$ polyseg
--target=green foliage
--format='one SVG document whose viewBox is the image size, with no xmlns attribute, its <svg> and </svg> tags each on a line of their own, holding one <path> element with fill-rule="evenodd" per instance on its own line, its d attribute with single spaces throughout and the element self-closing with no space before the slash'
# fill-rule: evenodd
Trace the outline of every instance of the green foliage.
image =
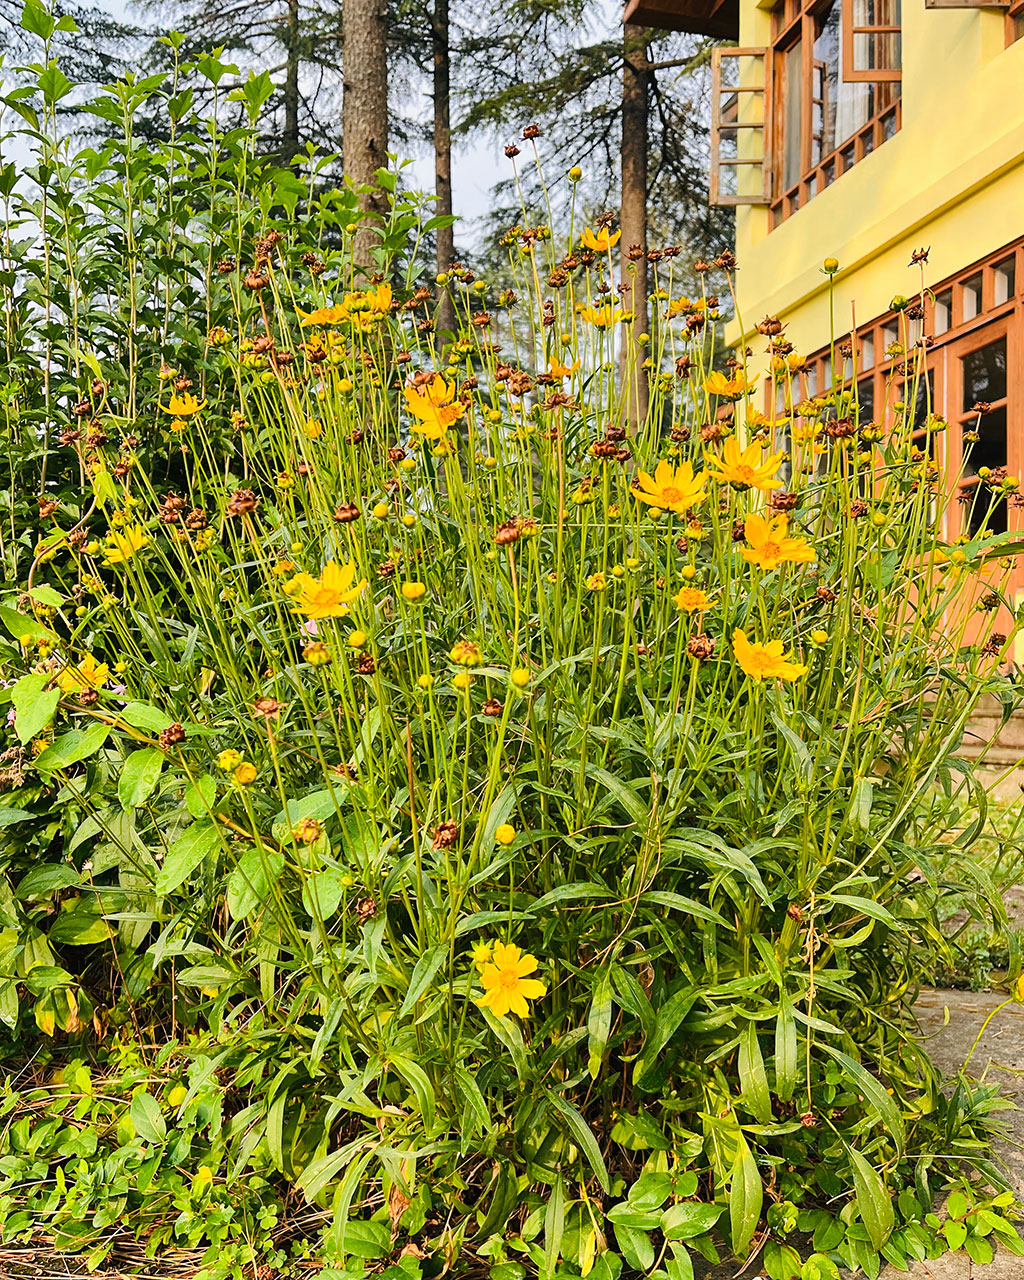
<svg viewBox="0 0 1024 1280">
<path fill-rule="evenodd" d="M 1006 603 L 1011 537 L 944 538 L 949 500 L 904 408 L 880 426 L 863 424 L 839 354 L 831 394 L 805 402 L 796 361 L 768 367 L 776 421 L 755 411 L 751 377 L 712 375 L 714 299 L 683 296 L 672 254 L 655 264 L 656 331 L 641 345 L 616 333 L 605 252 L 541 227 L 506 238 L 516 299 L 458 268 L 447 281 L 461 332 L 441 347 L 431 325 L 437 298 L 411 267 L 430 221 L 420 200 L 393 191 L 368 277 L 354 262 L 356 192 L 316 189 L 321 157 L 292 172 L 259 159 L 254 128 L 220 130 L 158 79 L 120 81 L 93 104 L 124 136 L 76 154 L 52 130 L 61 81 L 41 66 L 33 95 L 12 94 L 37 164 L 9 194 L 3 258 L 5 387 L 3 697 L 8 716 L 0 777 L 0 1018 L 30 1077 L 7 1092 L 0 1214 L 8 1241 L 41 1230 L 100 1261 L 111 1224 L 129 1222 L 151 1248 L 203 1246 L 209 1276 L 234 1276 L 258 1260 L 291 1267 L 276 1225 L 304 1199 L 299 1236 L 338 1274 L 406 1277 L 486 1267 L 494 1280 L 643 1274 L 689 1280 L 693 1259 L 763 1253 L 772 1280 L 814 1280 L 961 1247 L 979 1259 L 1014 1217 L 991 1147 L 1002 1105 L 995 1091 L 958 1081 L 950 1096 L 913 1032 L 912 997 L 923 971 L 952 952 L 939 927 L 945 900 L 968 889 L 976 911 L 1003 912 L 991 878 L 972 853 L 987 827 L 985 796 L 957 746 L 981 694 L 1016 702 L 992 625 Z M 172 119 L 169 142 L 137 146 L 134 113 L 159 103 Z M 756 521 L 786 508 L 790 556 L 776 563 Z M 951 1235 L 927 1216 L 950 1183 L 967 1198 Z M 627 431 L 629 380 L 650 379 L 650 413 Z M 228 69 L 213 57 L 195 68 L 215 86 Z M 998 483 L 978 490 L 990 511 L 1008 496 Z M 800 1262 L 794 1232 L 817 1252 Z"/>
</svg>

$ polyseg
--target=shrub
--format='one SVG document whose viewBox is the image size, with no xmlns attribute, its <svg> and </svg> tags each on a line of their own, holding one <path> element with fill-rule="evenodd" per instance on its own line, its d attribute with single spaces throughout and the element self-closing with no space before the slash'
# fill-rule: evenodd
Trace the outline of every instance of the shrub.
<svg viewBox="0 0 1024 1280">
<path fill-rule="evenodd" d="M 43 112 L 9 94 L 42 158 L 31 198 L 8 179 L 10 227 L 36 217 L 42 241 L 5 243 L 9 530 L 3 551 L 14 591 L 0 611 L 8 686 L 1 1017 L 21 1045 L 38 1033 L 66 1063 L 44 1127 L 10 1095 L 7 1235 L 89 1222 L 69 1243 L 103 1250 L 102 1231 L 123 1213 L 154 1243 L 207 1239 L 210 1275 L 240 1267 L 237 1221 L 194 1212 L 213 1181 L 245 1214 L 277 1215 L 262 1188 L 291 1185 L 327 1211 L 322 1256 L 349 1274 L 388 1264 L 392 1276 L 486 1262 L 495 1280 L 635 1271 L 687 1280 L 693 1255 L 763 1253 L 767 1275 L 820 1277 L 962 1247 L 983 1261 L 993 1231 L 1015 1248 L 1007 1185 L 989 1155 L 998 1096 L 961 1082 L 949 1098 L 915 1035 L 911 1005 L 920 976 L 949 951 L 937 926 L 943 898 L 965 883 L 981 901 L 994 895 L 970 852 L 985 824 L 984 794 L 957 746 L 979 695 L 1014 701 L 1002 664 L 1018 624 L 996 635 L 1016 542 L 987 528 L 1010 482 L 978 486 L 981 533 L 967 540 L 935 451 L 944 423 L 913 418 L 920 359 L 905 331 L 884 421 L 863 422 L 837 345 L 833 392 L 808 399 L 798 356 L 770 336 L 768 415 L 748 364 L 715 368 L 716 298 L 687 298 L 671 251 L 655 263 L 650 340 L 619 338 L 635 300 L 609 291 L 615 238 L 606 228 L 515 227 L 507 238 L 514 287 L 498 295 L 458 264 L 436 288 L 419 283 L 415 245 L 431 225 L 418 198 L 397 193 L 368 278 L 352 262 L 356 193 L 316 190 L 317 159 L 284 172 L 254 158 L 252 129 L 198 122 L 172 86 L 118 84 L 90 110 L 125 125 L 124 137 L 76 153 L 49 133 Z M 131 138 L 132 111 L 164 97 L 172 140 L 142 149 Z M 962 1181 L 964 1232 L 940 1230 L 932 1196 Z M 437 288 L 451 293 L 461 327 L 453 337 L 433 331 Z M 639 422 L 627 409 L 639 378 L 651 392 Z M 132 1055 L 167 1042 L 144 1080 Z M 256 123 L 260 81 L 240 90 Z M 92 1069 L 108 1076 L 97 1121 Z M 95 1160 L 118 1175 L 100 1197 Z M 794 1232 L 812 1238 L 813 1257 L 801 1262 Z"/>
</svg>

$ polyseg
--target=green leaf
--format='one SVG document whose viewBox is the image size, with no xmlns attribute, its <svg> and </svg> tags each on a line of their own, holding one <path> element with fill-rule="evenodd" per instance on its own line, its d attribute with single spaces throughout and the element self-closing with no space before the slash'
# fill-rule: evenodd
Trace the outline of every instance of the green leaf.
<svg viewBox="0 0 1024 1280">
<path fill-rule="evenodd" d="M 172 717 L 155 707 L 139 701 L 128 702 L 118 713 L 119 719 L 137 729 L 157 734 L 161 733 L 174 722 Z"/>
<path fill-rule="evenodd" d="M 692 1201 L 684 1201 L 670 1207 L 662 1216 L 662 1231 L 667 1241 L 679 1241 L 693 1239 L 704 1234 L 714 1226 L 724 1211 L 725 1206 L 699 1203 Z"/>
<path fill-rule="evenodd" d="M 347 875 L 339 868 L 328 866 L 306 877 L 302 887 L 302 905 L 311 918 L 326 921 L 332 918 L 337 911 L 344 894 Z"/>
<path fill-rule="evenodd" d="M 855 1148 L 849 1148 L 857 1207 L 873 1247 L 877 1250 L 885 1244 L 895 1225 L 895 1214 L 891 1198 L 880 1176 L 870 1163 Z"/>
<path fill-rule="evenodd" d="M 192 817 L 198 819 L 208 817 L 216 799 L 217 785 L 215 779 L 209 775 L 203 775 L 190 782 L 185 788 L 184 799 L 187 810 Z"/>
<path fill-rule="evenodd" d="M 104 743 L 110 731 L 109 725 L 97 723 L 84 730 L 73 730 L 57 739 L 36 759 L 36 766 L 40 773 L 69 767 L 94 754 Z"/>
<path fill-rule="evenodd" d="M 510 1053 L 519 1079 L 525 1082 L 528 1072 L 526 1050 L 519 1027 L 508 1017 L 498 1018 L 487 1008 L 480 1009 L 489 1028 Z"/>
<path fill-rule="evenodd" d="M 48 673 L 34 673 L 21 677 L 11 689 L 11 700 L 16 711 L 15 729 L 20 742 L 24 744 L 36 736 L 50 723 L 60 698 L 60 690 L 56 688 L 48 690 L 44 687 L 49 683 L 50 677 Z"/>
<path fill-rule="evenodd" d="M 23 29 L 45 41 L 49 41 L 55 29 L 55 19 L 35 0 L 27 0 L 22 12 L 20 24 Z"/>
<path fill-rule="evenodd" d="M 555 1109 L 561 1114 L 573 1135 L 575 1141 L 590 1165 L 602 1188 L 606 1193 L 610 1191 L 610 1179 L 601 1152 L 593 1133 L 579 1112 L 558 1094 L 548 1089 L 548 1096 Z"/>
<path fill-rule="evenodd" d="M 55 943 L 67 945 L 84 946 L 108 941 L 112 933 L 111 929 L 101 915 L 94 911 L 82 906 L 59 914 L 48 932 L 48 938 Z"/>
<path fill-rule="evenodd" d="M 797 1062 L 797 1036 L 796 1025 L 790 997 L 783 991 L 776 1021 L 775 1040 L 775 1068 L 776 1094 L 781 1101 L 787 1102 L 792 1098 L 796 1084 Z"/>
<path fill-rule="evenodd" d="M 6 606 L 0 606 L 0 621 L 12 636 L 17 640 L 21 641 L 23 637 L 27 637 L 32 642 L 40 640 L 51 640 L 55 638 L 52 631 L 34 619 Z"/>
<path fill-rule="evenodd" d="M 426 1072 L 419 1064 L 406 1057 L 392 1053 L 388 1055 L 388 1063 L 405 1081 L 410 1087 L 416 1099 L 421 1116 L 424 1129 L 429 1133 L 433 1127 L 436 1110 L 436 1099 L 434 1089 Z"/>
<path fill-rule="evenodd" d="M 412 972 L 408 989 L 399 1011 L 399 1017 L 411 1010 L 422 995 L 426 992 L 438 971 L 447 958 L 449 949 L 446 943 L 438 943 L 419 956 Z"/>
<path fill-rule="evenodd" d="M 148 1142 L 154 1143 L 162 1141 L 166 1136 L 166 1124 L 157 1100 L 147 1092 L 143 1091 L 133 1097 L 130 1107 L 130 1118 L 138 1135 Z"/>
<path fill-rule="evenodd" d="M 561 1176 L 556 1176 L 549 1197 L 545 1212 L 544 1223 L 544 1267 L 547 1274 L 552 1276 L 560 1254 L 565 1222 L 565 1203 L 564 1184 Z"/>
<path fill-rule="evenodd" d="M 861 1065 L 844 1053 L 822 1041 L 821 1047 L 833 1057 L 844 1070 L 849 1084 L 867 1100 L 875 1109 L 894 1140 L 900 1153 L 904 1151 L 906 1138 L 903 1117 L 895 1103 L 882 1084 Z"/>
<path fill-rule="evenodd" d="M 148 748 L 131 752 L 125 762 L 118 780 L 118 798 L 124 810 L 138 807 L 145 803 L 155 788 L 166 759 L 164 752 L 158 748 Z"/>
<path fill-rule="evenodd" d="M 38 603 L 54 608 L 59 608 L 65 603 L 65 597 L 52 587 L 46 584 L 28 589 L 27 594 Z"/>
<path fill-rule="evenodd" d="M 221 838 L 216 824 L 209 820 L 200 820 L 190 825 L 172 844 L 158 873 L 154 887 L 157 894 L 162 896 L 172 893 L 182 885 L 205 858 L 217 848 Z"/>
<path fill-rule="evenodd" d="M 967 1239 L 968 1229 L 964 1222 L 949 1218 L 943 1225 L 943 1233 L 951 1251 L 958 1251 Z"/>
<path fill-rule="evenodd" d="M 740 1036 L 738 1065 L 743 1101 L 761 1124 L 769 1124 L 772 1119 L 770 1093 L 766 1071 L 758 1039 L 756 1025 L 749 1020 Z"/>
<path fill-rule="evenodd" d="M 243 854 L 229 877 L 227 887 L 227 907 L 233 919 L 246 919 L 269 899 L 273 887 L 283 872 L 285 860 L 283 854 L 270 852 L 253 845 Z"/>
<path fill-rule="evenodd" d="M 587 1018 L 588 1038 L 588 1069 L 592 1079 L 596 1080 L 599 1074 L 611 1027 L 612 1003 L 612 992 L 609 966 L 604 966 L 598 973 L 595 979 L 592 998 Z"/>
<path fill-rule="evenodd" d="M 663 1006 L 658 1010 L 653 1034 L 646 1039 L 643 1052 L 634 1067 L 633 1077 L 634 1083 L 639 1083 L 642 1079 L 657 1063 L 662 1051 L 671 1039 L 696 1000 L 698 992 L 689 988 L 683 988 L 673 994 Z"/>
<path fill-rule="evenodd" d="M 756 1161 L 745 1139 L 740 1135 L 737 1156 L 732 1169 L 729 1193 L 729 1208 L 732 1248 L 738 1258 L 745 1258 L 759 1222 L 763 1201 L 763 1185 Z"/>
</svg>

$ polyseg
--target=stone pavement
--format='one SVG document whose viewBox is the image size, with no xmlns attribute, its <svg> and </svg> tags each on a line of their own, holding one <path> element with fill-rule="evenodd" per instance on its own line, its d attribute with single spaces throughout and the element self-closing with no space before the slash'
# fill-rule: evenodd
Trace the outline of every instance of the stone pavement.
<svg viewBox="0 0 1024 1280">
<path fill-rule="evenodd" d="M 1024 1201 L 1024 1006 L 1012 1004 L 995 1016 L 971 1060 L 971 1075 L 988 1083 L 998 1082 L 1006 1093 L 1022 1110 L 1004 1115 L 1012 1130 L 1012 1140 L 999 1152 L 1007 1166 L 1008 1177 L 1019 1197 Z M 921 1033 L 937 1066 L 947 1075 L 955 1074 L 963 1063 L 988 1014 L 1006 998 L 998 993 L 925 990 L 918 999 L 917 1009 L 921 1023 Z M 925 1264 L 916 1263 L 908 1274 L 887 1264 L 878 1280 L 1024 1280 L 1024 1258 L 1003 1252 L 987 1265 L 972 1264 L 965 1254 L 953 1254 Z M 762 1280 L 755 1261 L 741 1269 L 738 1264 L 724 1265 L 699 1273 L 707 1280 Z"/>
</svg>

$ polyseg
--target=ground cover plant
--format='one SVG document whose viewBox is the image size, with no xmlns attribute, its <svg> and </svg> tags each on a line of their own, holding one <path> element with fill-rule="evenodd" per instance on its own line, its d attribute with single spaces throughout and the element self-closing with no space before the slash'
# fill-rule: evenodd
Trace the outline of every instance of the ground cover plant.
<svg viewBox="0 0 1024 1280">
<path fill-rule="evenodd" d="M 324 1276 L 488 1271 L 493 1280 L 634 1273 L 689 1280 L 693 1255 L 750 1257 L 774 1280 L 818 1280 L 960 1249 L 985 1262 L 996 1239 L 1017 1250 L 1012 1194 L 990 1150 L 1002 1104 L 993 1088 L 941 1082 L 915 1037 L 911 1004 L 921 976 L 952 951 L 938 926 L 949 894 L 1006 920 L 975 843 L 986 830 L 986 797 L 957 747 L 978 697 L 1016 701 L 1004 664 L 1018 626 L 1005 590 L 1018 544 L 987 526 L 1016 484 L 991 475 L 976 490 L 981 534 L 961 539 L 955 480 L 935 462 L 943 422 L 916 412 L 919 361 L 908 300 L 884 414 L 868 423 L 845 385 L 857 354 L 835 341 L 832 393 L 812 398 L 778 321 L 763 320 L 764 352 L 723 360 L 703 262 L 682 280 L 674 247 L 654 252 L 653 332 L 623 347 L 631 289 L 616 289 L 614 216 L 581 217 L 571 173 L 552 186 L 547 222 L 508 231 L 510 286 L 498 292 L 463 265 L 424 282 L 417 264 L 431 210 L 382 173 L 393 202 L 368 273 L 354 263 L 359 193 L 319 189 L 316 155 L 282 171 L 253 150 L 265 76 L 228 91 L 251 123 L 225 130 L 164 81 L 121 82 L 86 107 L 122 133 L 76 150 L 54 128 L 56 106 L 73 88 L 44 56 L 31 83 L 5 95 L 34 166 L 4 165 L 4 473 L 2 657 L 7 714 L 0 815 L 0 1011 L 12 1070 L 0 1107 L 0 1219 L 5 1243 L 45 1233 L 100 1266 L 118 1227 L 160 1249 L 199 1249 L 208 1277 L 322 1265 Z M 166 111 L 168 141 L 136 143 L 131 119 L 156 102 Z M 434 332 L 439 289 L 453 298 L 460 332 Z M 202 68 L 214 85 L 235 73 L 211 57 Z M 49 18 L 30 5 L 28 20 L 46 44 Z M 517 164 L 535 160 L 529 128 Z M 953 1187 L 944 1221 L 933 1202 Z"/>
</svg>

